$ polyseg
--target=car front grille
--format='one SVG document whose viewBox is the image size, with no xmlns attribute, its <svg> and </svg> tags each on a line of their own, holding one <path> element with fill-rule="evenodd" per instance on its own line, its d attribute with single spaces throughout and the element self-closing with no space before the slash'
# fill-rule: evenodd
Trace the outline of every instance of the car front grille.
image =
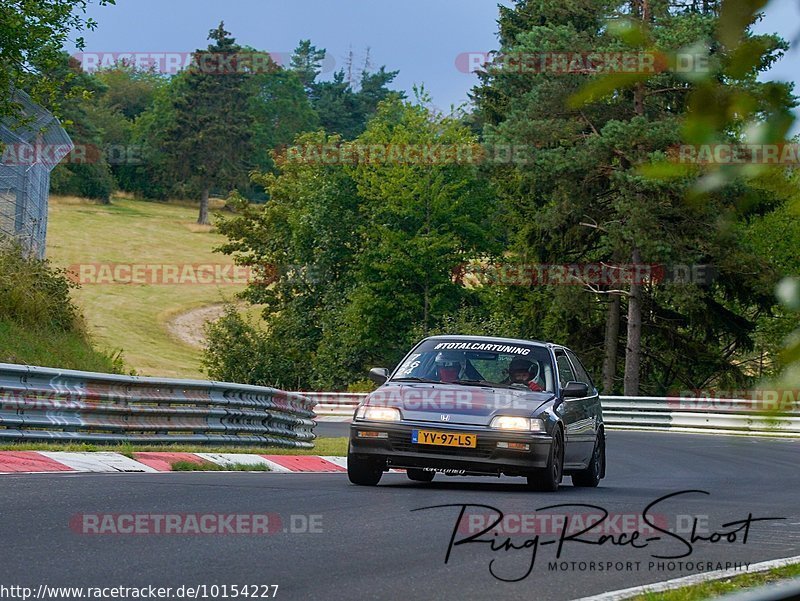
<svg viewBox="0 0 800 601">
<path fill-rule="evenodd" d="M 481 437 L 478 436 L 477 448 L 455 447 L 433 445 L 417 444 L 411 442 L 411 432 L 405 433 L 390 433 L 389 439 L 394 451 L 408 453 L 423 453 L 433 455 L 442 455 L 473 458 L 489 458 L 495 450 L 496 443 L 481 441 Z"/>
</svg>

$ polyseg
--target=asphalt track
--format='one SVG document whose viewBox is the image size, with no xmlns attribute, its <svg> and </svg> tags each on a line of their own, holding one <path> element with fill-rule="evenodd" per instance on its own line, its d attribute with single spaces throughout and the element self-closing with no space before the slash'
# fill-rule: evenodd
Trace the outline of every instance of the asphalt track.
<svg viewBox="0 0 800 601">
<path fill-rule="evenodd" d="M 706 533 L 733 530 L 724 524 L 749 517 L 782 517 L 787 519 L 752 523 L 745 545 L 740 534 L 735 542 L 696 542 L 686 562 L 754 562 L 796 555 L 800 549 L 800 441 L 613 431 L 608 436 L 608 476 L 597 489 L 576 489 L 567 483 L 556 495 L 525 491 L 519 480 L 438 476 L 432 484 L 414 484 L 402 474 L 387 474 L 377 488 L 352 487 L 344 474 L 219 473 L 3 475 L 0 500 L 0 585 L 121 586 L 170 586 L 279 584 L 277 599 L 569 599 L 690 574 L 699 570 L 649 566 L 653 555 L 683 554 L 688 546 L 667 535 L 641 549 L 565 541 L 561 559 L 567 569 L 549 569 L 556 553 L 557 533 L 540 533 L 537 560 L 529 576 L 518 582 L 502 582 L 489 574 L 490 561 L 497 575 L 510 579 L 523 575 L 530 563 L 531 549 L 492 552 L 488 544 L 466 544 L 454 547 L 448 563 L 443 562 L 460 507 L 411 511 L 417 508 L 445 504 L 484 504 L 511 514 L 580 514 L 585 508 L 540 509 L 554 503 L 593 504 L 613 514 L 640 515 L 648 504 L 662 496 L 688 489 L 708 491 L 677 496 L 658 505 L 649 514 L 672 522 L 677 514 L 699 516 Z M 269 535 L 82 534 L 69 527 L 74 515 L 94 512 L 170 514 L 179 513 L 278 513 L 287 527 L 293 515 L 314 516 L 322 532 L 279 532 Z M 581 562 L 633 562 L 601 572 Z M 511 538 L 518 546 L 535 535 L 529 533 Z M 456 532 L 456 541 L 468 535 Z"/>
</svg>

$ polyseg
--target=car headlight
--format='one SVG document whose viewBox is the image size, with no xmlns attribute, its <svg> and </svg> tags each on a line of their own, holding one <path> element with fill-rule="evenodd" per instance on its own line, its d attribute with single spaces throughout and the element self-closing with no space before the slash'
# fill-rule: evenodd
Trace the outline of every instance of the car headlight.
<svg viewBox="0 0 800 601">
<path fill-rule="evenodd" d="M 358 408 L 356 414 L 356 418 L 361 419 L 379 421 L 401 421 L 401 416 L 400 412 L 397 408 L 385 407 L 378 407 L 365 405 Z"/>
<path fill-rule="evenodd" d="M 529 431 L 536 432 L 545 432 L 545 427 L 543 420 L 536 418 L 532 418 L 513 416 L 495 416 L 490 424 L 490 427 L 505 430 Z"/>
</svg>

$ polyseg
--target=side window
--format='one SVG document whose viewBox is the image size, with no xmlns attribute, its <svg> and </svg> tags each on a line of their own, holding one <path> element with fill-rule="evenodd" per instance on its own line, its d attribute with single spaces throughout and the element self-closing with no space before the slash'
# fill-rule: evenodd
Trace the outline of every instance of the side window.
<svg viewBox="0 0 800 601">
<path fill-rule="evenodd" d="M 560 384 L 563 387 L 570 381 L 576 380 L 572 367 L 565 353 L 559 350 L 555 352 Z"/>
<path fill-rule="evenodd" d="M 585 383 L 590 386 L 590 390 L 593 386 L 593 384 L 590 377 L 581 363 L 577 357 L 573 352 L 568 350 L 566 352 L 573 366 L 577 381 Z"/>
</svg>

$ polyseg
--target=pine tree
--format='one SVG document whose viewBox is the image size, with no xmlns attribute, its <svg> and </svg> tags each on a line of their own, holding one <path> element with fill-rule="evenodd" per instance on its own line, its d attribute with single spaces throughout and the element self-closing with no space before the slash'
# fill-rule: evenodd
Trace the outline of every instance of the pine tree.
<svg viewBox="0 0 800 601">
<path fill-rule="evenodd" d="M 222 21 L 217 28 L 209 32 L 208 39 L 213 41 L 205 50 L 197 50 L 194 55 L 195 63 L 192 69 L 176 79 L 172 97 L 173 121 L 165 135 L 164 153 L 169 163 L 169 170 L 201 194 L 198 224 L 208 224 L 208 202 L 212 187 L 225 194 L 238 184 L 246 183 L 253 155 L 251 140 L 251 121 L 247 91 L 249 75 L 239 62 L 237 56 L 241 48 L 225 29 Z"/>
<path fill-rule="evenodd" d="M 645 281 L 607 287 L 585 285 L 586 294 L 578 296 L 560 289 L 508 292 L 517 314 L 529 316 L 525 326 L 539 337 L 543 328 L 571 340 L 597 365 L 604 361 L 604 384 L 608 391 L 616 371 L 618 313 L 627 307 L 624 393 L 637 396 L 643 372 L 650 391 L 662 391 L 678 381 L 684 386 L 699 387 L 710 377 L 745 378 L 730 359 L 751 346 L 755 315 L 771 305 L 768 283 L 757 274 L 744 274 L 729 257 L 744 255 L 732 229 L 745 186 L 718 191 L 698 203 L 686 203 L 693 173 L 663 181 L 643 176 L 642 167 L 663 161 L 671 148 L 683 142 L 693 81 L 670 72 L 599 75 L 525 70 L 496 66 L 504 57 L 532 57 L 544 53 L 659 52 L 666 56 L 704 40 L 713 40 L 718 22 L 718 1 L 682 6 L 648 0 L 619 1 L 583 0 L 567 3 L 550 0 L 521 0 L 501 10 L 500 29 L 501 56 L 486 68 L 475 94 L 488 144 L 511 144 L 531 149 L 528 164 L 496 168 L 494 177 L 509 209 L 509 243 L 517 260 L 563 263 L 716 264 L 721 275 L 712 286 L 667 286 Z M 729 88 L 756 89 L 755 75 L 770 61 L 764 60 L 739 77 L 725 80 Z M 760 40 L 767 58 L 780 53 L 782 43 L 767 36 Z M 769 201 L 767 195 L 751 194 L 751 210 Z M 569 315 L 582 310 L 581 320 L 570 320 Z M 714 51 L 724 57 L 724 49 L 715 46 Z"/>
<path fill-rule="evenodd" d="M 290 69 L 297 74 L 306 91 L 310 91 L 315 83 L 317 76 L 321 73 L 322 63 L 326 56 L 326 50 L 317 48 L 316 46 L 312 45 L 310 40 L 301 40 L 290 58 Z"/>
</svg>

